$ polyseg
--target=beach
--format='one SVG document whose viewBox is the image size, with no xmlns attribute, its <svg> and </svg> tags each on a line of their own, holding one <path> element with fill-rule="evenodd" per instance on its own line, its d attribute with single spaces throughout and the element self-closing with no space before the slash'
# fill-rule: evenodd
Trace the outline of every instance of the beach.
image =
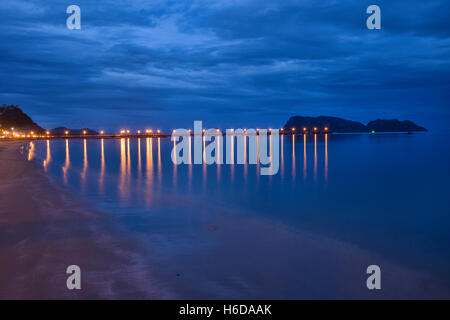
<svg viewBox="0 0 450 320">
<path fill-rule="evenodd" d="M 380 255 L 357 245 L 304 229 L 297 229 L 268 217 L 253 216 L 232 206 L 219 205 L 212 199 L 206 203 L 200 198 L 176 198 L 172 195 L 164 201 L 180 204 L 183 208 L 187 205 L 205 210 L 204 220 L 191 220 L 187 225 L 181 222 L 182 209 L 176 207 L 176 219 L 170 224 L 158 224 L 156 220 L 149 219 L 150 229 L 137 232 L 119 226 L 110 213 L 94 209 L 83 203 L 67 189 L 53 182 L 36 161 L 27 161 L 27 144 L 23 142 L 3 142 L 0 147 L 0 299 L 278 299 L 282 298 L 291 299 L 399 299 L 450 298 L 448 289 L 434 276 L 393 262 Z M 382 290 L 371 291 L 366 288 L 366 267 L 373 264 L 380 265 L 382 270 Z M 79 265 L 82 273 L 82 290 L 68 290 L 66 268 L 71 265 Z M 122 209 L 126 217 L 132 213 Z M 165 214 L 171 214 L 168 205 Z M 140 226 L 146 225 L 141 219 Z"/>
<path fill-rule="evenodd" d="M 0 142 L 0 299 L 92 299 L 137 298 L 146 299 L 168 297 L 167 290 L 162 294 L 156 290 L 156 285 L 152 283 L 151 266 L 142 264 L 138 255 L 136 246 L 129 241 L 117 235 L 105 217 L 100 218 L 101 213 L 84 208 L 67 193 L 50 182 L 36 163 L 28 161 L 23 153 L 25 144 L 20 142 Z M 68 290 L 66 284 L 67 277 L 66 270 L 69 265 L 77 265 L 81 268 L 82 290 Z"/>
</svg>

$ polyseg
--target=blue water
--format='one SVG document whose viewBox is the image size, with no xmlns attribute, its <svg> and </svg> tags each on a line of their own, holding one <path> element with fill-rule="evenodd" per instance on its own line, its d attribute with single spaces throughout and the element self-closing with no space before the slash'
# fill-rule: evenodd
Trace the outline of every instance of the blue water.
<svg viewBox="0 0 450 320">
<path fill-rule="evenodd" d="M 58 140 L 35 142 L 34 154 L 30 156 L 58 183 L 64 185 L 87 203 L 113 216 L 115 221 L 130 238 L 136 237 L 147 243 L 158 258 L 162 278 L 167 277 L 166 285 L 183 297 L 256 298 L 314 298 L 365 297 L 365 260 L 375 264 L 394 265 L 414 273 L 428 276 L 443 290 L 450 290 L 450 202 L 449 198 L 450 152 L 446 144 L 450 137 L 449 133 L 421 133 L 417 134 L 361 134 L 282 137 L 280 173 L 273 176 L 261 176 L 257 165 L 174 165 L 169 157 L 173 145 L 169 138 L 106 140 Z M 387 282 L 384 291 L 394 297 L 408 296 L 401 284 L 393 283 L 391 293 Z M 354 277 L 331 268 L 345 269 L 347 264 L 352 271 L 362 273 Z M 318 241 L 303 238 L 302 234 L 318 237 Z M 355 250 L 369 254 L 362 258 Z M 340 283 L 339 277 L 348 282 L 345 286 Z M 169 277 L 177 273 L 176 281 Z"/>
</svg>

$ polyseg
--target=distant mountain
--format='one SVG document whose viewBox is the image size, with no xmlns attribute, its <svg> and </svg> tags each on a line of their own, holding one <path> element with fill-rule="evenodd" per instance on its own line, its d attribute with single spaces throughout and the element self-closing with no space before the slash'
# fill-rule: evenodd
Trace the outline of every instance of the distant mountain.
<svg viewBox="0 0 450 320">
<path fill-rule="evenodd" d="M 428 130 L 417 125 L 411 121 L 407 120 L 403 121 L 400 121 L 396 119 L 390 120 L 386 120 L 378 119 L 368 123 L 367 127 L 368 127 L 369 131 L 384 132 L 401 132 L 424 131 Z"/>
<path fill-rule="evenodd" d="M 316 117 L 312 117 L 294 116 L 289 119 L 284 126 L 284 130 L 289 131 L 294 128 L 299 131 L 303 130 L 303 128 L 307 128 L 309 131 L 313 131 L 313 128 L 316 127 L 321 131 L 326 127 L 328 127 L 329 131 L 336 132 L 366 132 L 368 131 L 367 127 L 363 124 L 359 122 L 347 120 L 335 117 L 323 116 Z"/>
<path fill-rule="evenodd" d="M 65 127 L 60 127 L 50 130 L 51 134 L 51 135 L 55 136 L 62 135 L 60 136 L 66 135 L 66 132 L 69 132 L 70 135 L 83 135 L 84 133 L 84 131 L 86 131 L 86 135 L 98 135 L 98 132 L 88 128 L 76 129 L 69 129 Z"/>
<path fill-rule="evenodd" d="M 13 105 L 8 106 L 4 104 L 0 108 L 0 129 L 5 129 L 9 130 L 13 128 L 17 131 L 21 131 L 28 132 L 33 131 L 37 134 L 41 134 L 45 132 L 45 130 L 39 126 L 27 115 L 17 106 Z"/>
<path fill-rule="evenodd" d="M 346 133 L 357 132 L 369 132 L 373 131 L 380 132 L 403 132 L 424 131 L 428 130 L 419 126 L 408 120 L 403 121 L 395 120 L 383 120 L 379 119 L 368 123 L 368 125 L 365 125 L 359 122 L 347 120 L 341 118 L 325 116 L 314 117 L 292 116 L 283 127 L 285 131 L 290 131 L 293 127 L 298 131 L 302 131 L 304 127 L 309 131 L 313 131 L 313 127 L 317 127 L 319 132 L 323 132 L 326 126 L 330 132 Z"/>
</svg>

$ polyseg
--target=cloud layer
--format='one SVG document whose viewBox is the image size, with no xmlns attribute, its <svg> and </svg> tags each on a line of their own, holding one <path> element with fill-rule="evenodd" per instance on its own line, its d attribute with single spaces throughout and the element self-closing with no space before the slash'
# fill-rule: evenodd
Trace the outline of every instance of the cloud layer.
<svg viewBox="0 0 450 320">
<path fill-rule="evenodd" d="M 0 103 L 18 103 L 39 122 L 46 127 L 61 125 L 114 129 L 124 126 L 186 127 L 196 120 L 204 120 L 208 126 L 281 126 L 289 115 L 333 115 L 364 121 L 376 118 L 409 118 L 429 127 L 441 128 L 450 118 L 450 40 L 449 2 L 444 0 L 426 1 L 378 1 L 382 14 L 382 31 L 370 31 L 365 25 L 367 7 L 372 2 L 357 0 L 292 1 L 216 0 L 177 1 L 149 0 L 126 0 L 76 1 L 82 12 L 82 30 L 66 29 L 66 7 L 71 4 L 58 1 L 17 0 L 0 3 L 0 77 Z"/>
</svg>

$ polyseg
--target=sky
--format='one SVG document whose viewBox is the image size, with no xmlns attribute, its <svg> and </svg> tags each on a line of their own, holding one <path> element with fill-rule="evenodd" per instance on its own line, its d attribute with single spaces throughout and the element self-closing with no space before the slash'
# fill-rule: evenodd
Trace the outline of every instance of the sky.
<svg viewBox="0 0 450 320">
<path fill-rule="evenodd" d="M 293 115 L 315 116 L 324 115 L 336 116 L 365 123 L 375 119 L 409 119 L 430 129 L 444 129 L 450 119 L 450 0 L 407 1 L 323 0 L 319 1 L 209 0 L 176 1 L 152 0 L 15 0 L 0 2 L 0 104 L 17 104 L 39 124 L 48 129 L 60 126 L 72 128 L 86 127 L 116 131 L 122 128 L 191 128 L 194 120 L 202 120 L 205 127 L 280 127 Z M 381 9 L 381 30 L 369 30 L 366 26 L 366 7 L 376 3 Z M 81 8 L 81 30 L 69 30 L 66 26 L 66 8 L 73 3 Z"/>
</svg>

